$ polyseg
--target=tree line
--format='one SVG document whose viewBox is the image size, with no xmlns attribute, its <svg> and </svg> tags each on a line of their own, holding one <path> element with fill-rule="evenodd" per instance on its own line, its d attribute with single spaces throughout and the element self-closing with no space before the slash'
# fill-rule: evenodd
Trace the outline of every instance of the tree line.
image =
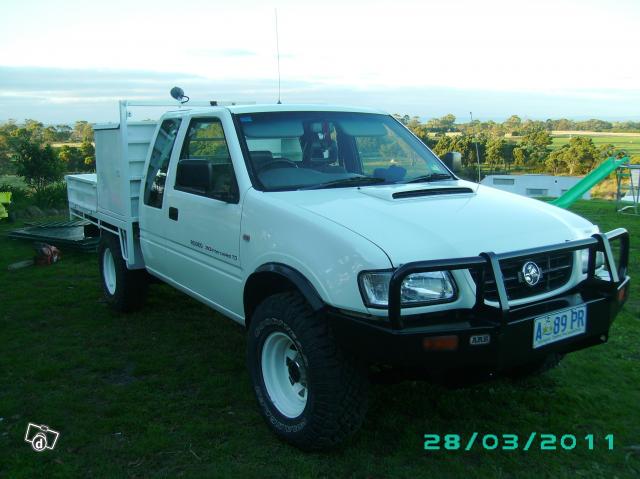
<svg viewBox="0 0 640 479">
<path fill-rule="evenodd" d="M 484 170 L 547 172 L 553 174 L 585 174 L 606 157 L 623 154 L 612 144 L 596 146 L 589 136 L 576 136 L 571 138 L 568 143 L 555 150 L 550 149 L 552 142 L 551 132 L 555 130 L 600 131 L 640 131 L 640 122 L 611 122 L 595 119 L 580 121 L 564 119 L 540 121 L 525 119 L 513 115 L 502 122 L 476 120 L 472 122 L 456 123 L 456 117 L 452 114 L 422 122 L 419 117 L 395 114 L 396 118 L 410 129 L 439 156 L 451 151 L 459 151 L 462 155 L 463 165 L 472 171 L 478 162 L 477 150 Z M 36 191 L 41 191 L 50 184 L 61 180 L 64 173 L 95 171 L 95 151 L 93 143 L 93 129 L 87 121 L 77 121 L 73 126 L 65 124 L 49 125 L 30 119 L 20 124 L 12 119 L 0 125 L 0 175 L 15 174 L 23 177 L 28 185 Z"/>
<path fill-rule="evenodd" d="M 42 192 L 49 184 L 61 181 L 64 173 L 95 171 L 95 151 L 93 143 L 93 129 L 87 121 L 77 121 L 73 127 L 64 124 L 52 126 L 46 126 L 42 123 L 34 120 L 28 120 L 20 124 L 13 120 L 0 124 L 0 175 L 14 174 L 23 177 L 26 183 L 37 192 Z"/>
<path fill-rule="evenodd" d="M 585 122 L 573 122 L 569 120 L 549 120 L 545 121 L 523 120 L 515 114 L 501 123 L 491 121 L 483 122 L 476 120 L 466 123 L 456 123 L 456 117 L 450 114 L 423 122 L 417 117 L 393 115 L 408 128 L 439 156 L 451 151 L 461 152 L 463 165 L 470 170 L 476 168 L 478 161 L 477 150 L 483 169 L 499 172 L 508 171 L 544 172 L 556 175 L 562 174 L 575 175 L 587 173 L 602 160 L 610 156 L 618 156 L 624 154 L 612 144 L 608 144 L 596 146 L 589 136 L 577 136 L 570 138 L 569 142 L 554 150 L 550 148 L 552 141 L 551 132 L 560 125 L 565 126 L 565 122 L 571 122 L 574 128 L 579 123 L 581 128 L 607 122 L 592 120 Z M 624 122 L 625 125 L 637 125 L 633 122 Z"/>
<path fill-rule="evenodd" d="M 480 125 L 484 128 L 505 135 L 519 136 L 534 124 L 549 131 L 576 131 L 615 132 L 640 132 L 640 121 L 611 122 L 598 119 L 592 119 L 581 121 L 577 121 L 564 118 L 560 119 L 548 119 L 544 121 L 537 121 L 527 119 L 523 121 L 518 115 L 513 115 L 503 122 L 499 123 L 493 121 L 468 123 L 456 124 L 456 117 L 452 114 L 448 114 L 442 117 L 429 119 L 424 125 L 431 132 L 449 132 L 458 131 L 476 125 Z M 406 115 L 394 115 L 406 124 L 419 118 Z"/>
</svg>

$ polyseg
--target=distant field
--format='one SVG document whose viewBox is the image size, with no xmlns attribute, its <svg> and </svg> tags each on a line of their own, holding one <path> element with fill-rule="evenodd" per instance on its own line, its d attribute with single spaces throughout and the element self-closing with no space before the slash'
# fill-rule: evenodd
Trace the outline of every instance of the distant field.
<svg viewBox="0 0 640 479">
<path fill-rule="evenodd" d="M 557 149 L 568 143 L 572 137 L 583 136 L 590 137 L 596 146 L 610 144 L 614 145 L 617 149 L 621 149 L 625 151 L 631 156 L 636 156 L 640 158 L 640 133 L 611 133 L 578 131 L 574 132 L 564 131 L 557 131 L 552 134 L 553 144 L 549 147 L 553 150 Z M 513 143 L 521 142 L 522 137 L 512 136 L 505 139 Z"/>
<path fill-rule="evenodd" d="M 552 131 L 553 142 L 550 149 L 554 150 L 569 142 L 572 137 L 579 136 L 586 136 L 591 137 L 596 146 L 607 144 L 612 144 L 617 148 L 625 150 L 629 155 L 640 157 L 640 133 L 618 133 L 587 131 Z M 520 142 L 523 137 L 507 135 L 505 138 L 508 142 L 515 143 Z M 458 136 L 461 132 L 448 132 L 446 136 Z"/>
<path fill-rule="evenodd" d="M 574 136 L 579 135 L 596 137 L 594 136 L 602 136 L 625 137 L 640 137 L 640 133 L 636 132 L 606 132 L 575 130 L 555 130 L 551 132 L 553 136 L 574 135 Z"/>
<path fill-rule="evenodd" d="M 555 135 L 554 133 L 553 140 L 552 149 L 556 149 L 569 142 L 571 137 L 580 136 L 590 136 L 596 146 L 612 143 L 617 148 L 625 150 L 630 156 L 640 156 L 640 134 L 623 136 L 612 134 L 605 135 L 581 132 L 581 134 L 569 134 Z"/>
<path fill-rule="evenodd" d="M 53 148 L 59 148 L 63 146 L 75 147 L 79 147 L 83 144 L 80 142 L 57 142 L 51 144 Z"/>
</svg>

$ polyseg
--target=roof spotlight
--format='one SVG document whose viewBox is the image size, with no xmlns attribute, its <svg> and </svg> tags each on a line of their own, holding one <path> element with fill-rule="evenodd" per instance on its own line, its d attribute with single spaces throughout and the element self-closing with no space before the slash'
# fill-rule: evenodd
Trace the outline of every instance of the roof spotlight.
<svg viewBox="0 0 640 479">
<path fill-rule="evenodd" d="M 170 95 L 176 100 L 183 104 L 189 101 L 190 98 L 184 94 L 184 90 L 182 88 L 175 86 L 170 91 Z"/>
</svg>

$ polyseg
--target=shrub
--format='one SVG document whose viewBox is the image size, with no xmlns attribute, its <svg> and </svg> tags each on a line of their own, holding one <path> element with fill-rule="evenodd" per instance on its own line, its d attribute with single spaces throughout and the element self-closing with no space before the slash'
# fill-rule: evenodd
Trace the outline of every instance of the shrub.
<svg viewBox="0 0 640 479">
<path fill-rule="evenodd" d="M 15 136 L 11 138 L 11 146 L 13 153 L 13 160 L 16 167 L 16 173 L 24 178 L 25 182 L 35 190 L 40 192 L 53 182 L 62 180 L 64 164 L 49 144 L 44 144 L 34 139 L 27 133 Z"/>
<path fill-rule="evenodd" d="M 56 208 L 65 207 L 67 204 L 67 187 L 66 182 L 61 181 L 59 182 L 52 183 L 39 190 L 33 192 L 31 196 L 33 203 L 39 207 L 44 208 Z"/>
</svg>

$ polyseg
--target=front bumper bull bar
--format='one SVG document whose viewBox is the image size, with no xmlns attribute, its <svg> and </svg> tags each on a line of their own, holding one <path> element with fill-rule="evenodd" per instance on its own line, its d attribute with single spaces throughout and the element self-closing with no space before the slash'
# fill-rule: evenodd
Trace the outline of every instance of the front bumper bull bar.
<svg viewBox="0 0 640 479">
<path fill-rule="evenodd" d="M 589 238 L 553 245 L 499 254 L 491 252 L 482 253 L 478 256 L 462 258 L 414 262 L 405 264 L 396 270 L 392 276 L 390 283 L 389 304 L 389 319 L 393 329 L 403 329 L 403 323 L 401 313 L 401 285 L 405 278 L 411 274 L 446 270 L 479 269 L 481 280 L 477 284 L 475 308 L 479 309 L 485 306 L 483 286 L 487 275 L 494 280 L 497 288 L 499 309 L 499 315 L 504 323 L 508 322 L 510 309 L 499 261 L 510 259 L 551 252 L 571 252 L 579 250 L 589 250 L 587 281 L 593 281 L 595 277 L 596 252 L 603 252 L 605 259 L 605 264 L 610 276 L 609 282 L 614 286 L 618 286 L 621 280 L 625 278 L 628 268 L 629 246 L 629 235 L 625 229 L 620 228 L 607 233 L 598 233 Z M 615 262 L 610 242 L 614 240 L 620 240 L 620 251 L 618 264 Z"/>
<path fill-rule="evenodd" d="M 471 257 L 414 262 L 405 264 L 395 270 L 390 281 L 388 318 L 365 317 L 335 310 L 329 311 L 329 320 L 338 340 L 347 348 L 373 362 L 434 366 L 439 369 L 474 364 L 503 369 L 542 358 L 551 352 L 564 353 L 607 342 L 610 325 L 627 298 L 630 279 L 627 275 L 629 256 L 629 233 L 624 229 L 620 228 L 606 233 L 598 233 L 588 238 L 547 246 L 498 254 L 487 252 Z M 547 299 L 516 306 L 510 306 L 499 261 L 553 252 L 574 252 L 580 250 L 588 250 L 588 267 L 585 279 L 568 291 Z M 401 289 L 404 279 L 411 274 L 427 272 L 461 270 L 478 271 L 475 304 L 471 309 L 454 309 L 425 314 L 407 314 L 408 308 L 402 309 Z M 587 331 L 583 334 L 556 342 L 537 349 L 532 348 L 532 322 L 536 317 L 580 305 L 587 306 Z M 430 351 L 425 345 L 429 339 L 456 336 L 456 349 L 448 351 Z M 498 299 L 491 305 L 486 303 L 483 285 L 487 278 L 495 281 Z M 596 256 L 599 251 L 604 255 L 604 267 L 608 273 L 608 279 L 596 273 Z M 473 346 L 473 337 L 486 336 L 490 339 L 481 346 Z M 616 259 L 612 247 L 612 242 L 619 242 L 619 251 Z"/>
</svg>

